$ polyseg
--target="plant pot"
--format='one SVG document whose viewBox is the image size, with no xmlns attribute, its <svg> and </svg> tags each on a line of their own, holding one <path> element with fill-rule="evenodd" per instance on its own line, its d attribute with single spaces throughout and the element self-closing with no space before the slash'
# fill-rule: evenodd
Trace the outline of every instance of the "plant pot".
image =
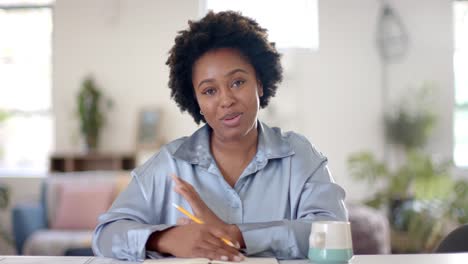
<svg viewBox="0 0 468 264">
<path fill-rule="evenodd" d="M 418 200 L 414 198 L 406 198 L 402 199 L 396 198 L 391 200 L 389 211 L 390 211 L 389 220 L 392 231 L 392 248 L 394 253 L 415 253 L 430 252 L 435 246 L 441 235 L 442 229 L 441 216 L 437 209 L 438 205 L 436 201 Z"/>
</svg>

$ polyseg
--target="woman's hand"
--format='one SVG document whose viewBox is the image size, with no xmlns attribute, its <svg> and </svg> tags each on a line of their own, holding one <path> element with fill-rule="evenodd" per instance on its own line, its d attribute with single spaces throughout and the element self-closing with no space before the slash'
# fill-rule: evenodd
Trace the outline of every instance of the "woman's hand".
<svg viewBox="0 0 468 264">
<path fill-rule="evenodd" d="M 166 253 L 178 257 L 192 258 L 196 257 L 200 257 L 225 261 L 234 261 L 238 262 L 244 259 L 243 255 L 237 251 L 237 249 L 227 245 L 219 238 L 221 237 L 233 240 L 228 233 L 223 230 L 211 225 L 191 223 L 189 224 L 181 225 L 159 232 L 153 233 L 148 240 L 147 245 L 147 249 L 154 250 L 161 253 Z"/>
<path fill-rule="evenodd" d="M 171 175 L 176 185 L 174 188 L 174 191 L 181 195 L 188 202 L 192 209 L 196 217 L 200 219 L 206 224 L 217 228 L 224 231 L 224 232 L 229 233 L 231 237 L 234 237 L 234 240 L 231 240 L 237 248 L 245 248 L 245 243 L 242 234 L 237 226 L 238 225 L 233 225 L 227 224 L 218 217 L 203 201 L 193 186 L 175 175 Z M 186 218 L 179 218 L 177 221 L 178 225 L 182 225 L 191 223 L 192 221 Z"/>
<path fill-rule="evenodd" d="M 188 183 L 175 175 L 171 175 L 176 185 L 174 188 L 174 191 L 182 196 L 189 204 L 195 216 L 203 220 L 203 222 L 207 224 L 219 226 L 226 225 L 217 215 L 213 213 L 209 207 L 205 204 L 191 184 Z"/>
</svg>

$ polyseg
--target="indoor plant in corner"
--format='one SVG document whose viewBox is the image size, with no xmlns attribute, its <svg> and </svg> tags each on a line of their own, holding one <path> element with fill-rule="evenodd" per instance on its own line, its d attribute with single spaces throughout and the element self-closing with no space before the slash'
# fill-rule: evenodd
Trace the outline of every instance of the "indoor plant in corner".
<svg viewBox="0 0 468 264">
<path fill-rule="evenodd" d="M 0 182 L 0 211 L 2 211 L 8 208 L 9 203 L 10 199 L 10 190 L 8 185 L 2 184 Z M 14 242 L 11 236 L 0 222 L 0 239 L 2 239 L 8 244 L 13 246 Z M 10 115 L 10 113 L 2 109 L 0 109 L 0 126 Z M 3 149 L 0 148 L 0 156 L 3 155 Z"/>
<path fill-rule="evenodd" d="M 84 139 L 86 150 L 90 152 L 96 151 L 98 147 L 100 134 L 102 128 L 105 123 L 105 110 L 112 108 L 112 101 L 103 97 L 102 93 L 95 83 L 92 77 L 86 77 L 82 83 L 81 88 L 77 96 L 78 112 L 81 133 Z"/>
<path fill-rule="evenodd" d="M 0 184 L 0 210 L 4 210 L 8 207 L 10 198 L 10 191 L 8 186 L 3 184 Z M 7 231 L 3 225 L 0 225 L 0 239 L 3 239 L 7 244 L 11 245 L 15 244 L 11 236 Z"/>
<path fill-rule="evenodd" d="M 467 183 L 463 181 L 454 181 L 450 175 L 451 161 L 436 161 L 423 150 L 435 124 L 437 118 L 430 108 L 429 96 L 434 89 L 424 84 L 412 98 L 407 98 L 401 102 L 394 113 L 385 115 L 385 135 L 396 151 L 400 153 L 398 162 L 391 167 L 385 162 L 378 161 L 371 152 L 362 152 L 351 155 L 348 160 L 348 165 L 352 176 L 358 179 L 365 180 L 371 184 L 380 187 L 366 203 L 372 207 L 387 209 L 392 231 L 392 248 L 395 252 L 402 253 L 431 251 L 445 234 L 444 229 L 449 225 L 455 223 L 462 223 L 468 221 L 468 198 Z"/>
</svg>

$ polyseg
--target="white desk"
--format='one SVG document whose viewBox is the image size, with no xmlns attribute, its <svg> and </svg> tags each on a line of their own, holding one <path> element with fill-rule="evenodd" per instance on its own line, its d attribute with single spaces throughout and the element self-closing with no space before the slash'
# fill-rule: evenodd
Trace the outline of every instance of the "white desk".
<svg viewBox="0 0 468 264">
<path fill-rule="evenodd" d="M 468 264 L 468 253 L 460 253 L 458 254 L 422 254 L 400 255 L 357 255 L 351 260 L 350 264 Z M 31 256 L 0 256 L 0 264 L 138 264 L 142 264 L 139 262 L 132 262 L 113 260 L 115 259 L 92 257 L 53 257 Z M 310 264 L 309 260 L 290 260 L 288 261 L 280 261 L 281 264 Z"/>
<path fill-rule="evenodd" d="M 95 257 L 74 257 L 52 256 L 0 256 L 0 264 L 137 264 L 141 264 L 141 262 L 132 262 L 115 260 L 115 259 Z"/>
<path fill-rule="evenodd" d="M 351 262 L 353 264 L 468 264 L 468 253 L 459 253 L 457 254 L 419 254 L 385 255 L 355 255 Z"/>
</svg>

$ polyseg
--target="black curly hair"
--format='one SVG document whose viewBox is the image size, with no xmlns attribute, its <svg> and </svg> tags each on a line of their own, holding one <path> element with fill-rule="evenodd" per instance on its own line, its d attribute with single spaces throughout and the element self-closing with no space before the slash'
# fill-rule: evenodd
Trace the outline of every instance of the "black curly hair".
<svg viewBox="0 0 468 264">
<path fill-rule="evenodd" d="M 192 82 L 192 67 L 196 60 L 209 51 L 221 48 L 233 48 L 241 52 L 253 66 L 263 87 L 263 95 L 260 99 L 260 107 L 263 108 L 267 106 L 271 97 L 275 95 L 278 83 L 282 82 L 282 67 L 280 61 L 280 55 L 276 49 L 274 43 L 270 43 L 267 38 L 267 30 L 263 28 L 254 20 L 233 11 L 227 11 L 216 13 L 210 11 L 205 17 L 198 21 L 188 21 L 189 28 L 178 32 L 174 45 L 169 52 L 169 56 L 166 63 L 170 69 L 170 77 L 168 85 L 171 90 L 171 96 L 175 101 L 182 112 L 187 111 L 191 114 L 197 124 L 206 121 L 200 113 L 200 108 L 196 99 Z"/>
</svg>

